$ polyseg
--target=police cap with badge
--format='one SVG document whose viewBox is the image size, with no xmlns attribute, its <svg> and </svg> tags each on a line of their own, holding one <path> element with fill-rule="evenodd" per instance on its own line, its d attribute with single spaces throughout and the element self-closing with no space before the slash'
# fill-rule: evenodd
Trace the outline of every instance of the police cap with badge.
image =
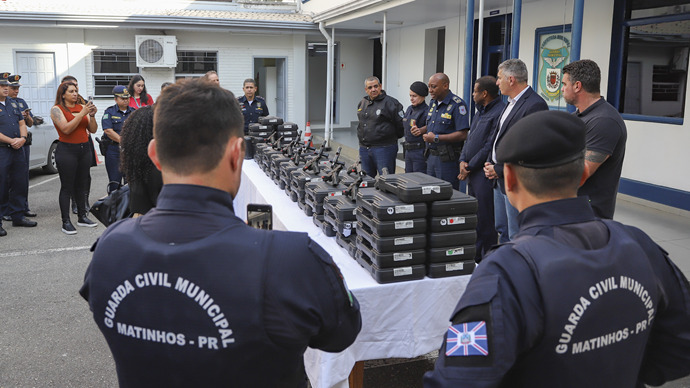
<svg viewBox="0 0 690 388">
<path fill-rule="evenodd" d="M 586 131 L 584 121 L 568 113 L 559 111 L 541 111 L 529 115 L 521 119 L 508 131 L 496 150 L 498 163 L 507 163 L 533 169 L 540 169 L 554 167 L 566 164 L 584 156 Z"/>
<path fill-rule="evenodd" d="M 22 84 L 18 82 L 21 78 L 21 75 L 11 75 L 8 77 L 8 81 L 10 84 L 10 86 L 22 86 Z"/>
<path fill-rule="evenodd" d="M 118 85 L 113 88 L 112 93 L 114 96 L 124 98 L 130 98 L 130 95 L 127 88 L 122 85 Z"/>
<path fill-rule="evenodd" d="M 11 74 L 10 72 L 2 72 L 4 73 L 0 73 L 0 86 L 7 86 L 11 85 L 9 79 L 9 78 Z"/>
</svg>

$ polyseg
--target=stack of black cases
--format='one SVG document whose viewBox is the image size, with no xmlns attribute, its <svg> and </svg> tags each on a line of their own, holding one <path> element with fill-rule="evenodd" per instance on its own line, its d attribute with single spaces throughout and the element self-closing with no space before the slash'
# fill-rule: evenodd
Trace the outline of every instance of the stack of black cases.
<svg viewBox="0 0 690 388">
<path fill-rule="evenodd" d="M 392 194 L 381 191 L 374 188 L 367 188 L 358 190 L 356 202 L 357 206 L 356 215 L 357 221 L 356 254 L 355 258 L 364 268 L 368 270 L 377 282 L 386 283 L 422 279 L 425 275 L 426 249 L 426 224 L 427 206 L 425 202 L 411 203 L 405 203 Z"/>
<path fill-rule="evenodd" d="M 356 248 L 355 242 L 356 234 L 356 224 L 357 226 L 356 213 L 357 205 L 349 196 L 341 195 L 326 197 L 323 204 L 324 212 L 324 221 L 322 225 L 322 229 L 325 235 L 330 236 L 335 235 L 337 243 L 342 247 L 347 250 L 351 257 L 355 258 Z"/>
<path fill-rule="evenodd" d="M 429 233 L 427 263 L 427 275 L 433 278 L 471 274 L 475 267 L 477 211 L 477 202 L 475 198 L 453 189 L 452 197 L 447 200 L 440 200 L 429 203 Z"/>
</svg>

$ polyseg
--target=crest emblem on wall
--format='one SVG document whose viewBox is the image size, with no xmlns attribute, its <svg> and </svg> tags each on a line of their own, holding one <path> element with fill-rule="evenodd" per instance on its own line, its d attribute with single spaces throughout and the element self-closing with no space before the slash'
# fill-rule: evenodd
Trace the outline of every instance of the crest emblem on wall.
<svg viewBox="0 0 690 388">
<path fill-rule="evenodd" d="M 538 82 L 538 93 L 545 99 L 549 105 L 561 105 L 557 102 L 561 99 L 562 68 L 570 61 L 570 39 L 563 34 L 559 33 L 543 36 L 539 48 L 540 66 Z"/>
</svg>

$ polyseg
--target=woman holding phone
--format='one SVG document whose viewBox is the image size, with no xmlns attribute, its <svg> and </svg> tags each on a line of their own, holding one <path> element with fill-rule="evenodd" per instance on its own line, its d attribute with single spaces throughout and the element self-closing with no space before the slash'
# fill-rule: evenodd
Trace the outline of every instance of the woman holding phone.
<svg viewBox="0 0 690 388">
<path fill-rule="evenodd" d="M 70 197 L 85 199 L 90 189 L 90 168 L 93 157 L 89 143 L 89 133 L 96 133 L 98 126 L 95 118 L 96 108 L 91 100 L 79 105 L 79 93 L 76 85 L 71 82 L 63 82 L 58 88 L 56 95 L 55 104 L 51 110 L 51 118 L 59 136 L 59 142 L 55 154 L 57 166 L 61 184 L 59 195 L 59 202 L 62 220 L 62 231 L 67 234 L 76 234 L 76 230 L 70 221 Z M 78 220 L 76 225 L 86 227 L 94 227 L 98 225 L 87 218 L 86 200 L 77 200 Z"/>
<path fill-rule="evenodd" d="M 135 75 L 130 81 L 127 89 L 131 95 L 129 105 L 135 109 L 137 109 L 143 106 L 148 106 L 153 105 L 154 102 L 152 97 L 147 92 L 144 78 L 140 75 Z"/>
</svg>

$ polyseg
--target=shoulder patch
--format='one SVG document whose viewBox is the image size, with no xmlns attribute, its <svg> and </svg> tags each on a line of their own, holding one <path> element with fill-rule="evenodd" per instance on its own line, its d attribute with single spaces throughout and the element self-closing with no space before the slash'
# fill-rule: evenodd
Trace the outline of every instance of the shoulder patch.
<svg viewBox="0 0 690 388">
<path fill-rule="evenodd" d="M 462 115 L 466 115 L 467 113 L 466 107 L 464 105 L 460 105 L 459 108 L 459 113 Z"/>
<path fill-rule="evenodd" d="M 404 112 L 402 110 L 399 112 L 399 116 L 402 118 L 404 118 Z"/>
<path fill-rule="evenodd" d="M 487 326 L 485 321 L 471 321 L 452 325 L 448 328 L 448 332 L 446 338 L 446 343 L 445 356 L 450 357 L 483 356 L 488 356 L 489 352 L 487 330 Z"/>
</svg>

